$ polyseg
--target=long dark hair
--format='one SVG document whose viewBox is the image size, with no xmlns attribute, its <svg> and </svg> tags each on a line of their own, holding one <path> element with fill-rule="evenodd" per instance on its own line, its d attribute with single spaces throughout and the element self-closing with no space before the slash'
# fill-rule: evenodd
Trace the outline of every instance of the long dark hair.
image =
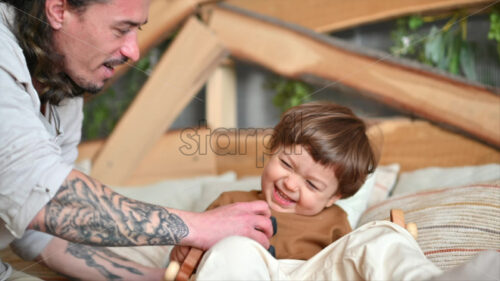
<svg viewBox="0 0 500 281">
<path fill-rule="evenodd" d="M 63 62 L 63 57 L 55 52 L 52 42 L 53 31 L 48 22 L 45 10 L 45 0 L 0 0 L 15 7 L 15 17 L 12 25 L 12 30 L 16 37 L 27 61 L 27 65 L 33 80 L 38 81 L 43 88 L 37 90 L 42 103 L 48 102 L 57 106 L 61 100 L 66 97 L 72 97 L 82 95 L 84 91 L 62 70 Z M 67 0 L 68 5 L 73 9 L 82 13 L 88 5 L 93 2 L 105 2 L 109 0 Z"/>
</svg>

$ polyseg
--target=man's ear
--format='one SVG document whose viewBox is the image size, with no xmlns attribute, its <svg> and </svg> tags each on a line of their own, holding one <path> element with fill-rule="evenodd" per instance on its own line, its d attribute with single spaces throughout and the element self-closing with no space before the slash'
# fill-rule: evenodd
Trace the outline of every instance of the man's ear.
<svg viewBox="0 0 500 281">
<path fill-rule="evenodd" d="M 46 0 L 45 5 L 45 11 L 48 21 L 50 25 L 53 29 L 57 30 L 61 28 L 64 20 L 65 10 L 67 5 L 66 0 Z"/>
<path fill-rule="evenodd" d="M 326 207 L 329 207 L 333 205 L 337 200 L 341 199 L 342 196 L 339 194 L 334 194 L 328 201 L 326 205 Z"/>
</svg>

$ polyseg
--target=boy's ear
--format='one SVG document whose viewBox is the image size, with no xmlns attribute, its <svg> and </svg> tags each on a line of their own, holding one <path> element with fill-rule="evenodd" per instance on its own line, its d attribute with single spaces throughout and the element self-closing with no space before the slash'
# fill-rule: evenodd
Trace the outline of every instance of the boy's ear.
<svg viewBox="0 0 500 281">
<path fill-rule="evenodd" d="M 56 30 L 60 29 L 64 20 L 64 16 L 66 8 L 67 2 L 66 4 L 66 0 L 46 0 L 45 5 L 45 12 L 49 23 L 52 28 Z"/>
<path fill-rule="evenodd" d="M 340 194 L 334 194 L 327 202 L 326 207 L 331 207 L 337 200 L 341 199 L 342 195 Z"/>
</svg>

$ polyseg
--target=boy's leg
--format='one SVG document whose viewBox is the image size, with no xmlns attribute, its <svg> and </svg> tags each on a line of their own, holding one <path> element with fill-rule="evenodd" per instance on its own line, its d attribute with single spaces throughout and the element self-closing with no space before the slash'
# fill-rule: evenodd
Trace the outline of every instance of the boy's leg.
<svg viewBox="0 0 500 281">
<path fill-rule="evenodd" d="M 384 221 L 379 221 L 366 224 L 360 227 L 329 246 L 292 272 L 290 276 L 292 280 L 426 280 L 443 272 L 426 258 L 416 242 L 406 230 L 392 223 Z"/>
<path fill-rule="evenodd" d="M 269 252 L 256 242 L 248 238 L 242 237 L 234 236 L 223 239 L 208 251 L 205 254 L 201 261 L 196 274 L 196 280 L 289 280 L 289 278 L 280 262 L 273 257 Z M 296 264 L 302 264 L 304 261 L 292 261 Z"/>
<path fill-rule="evenodd" d="M 206 253 L 198 268 L 197 279 L 202 280 L 426 280 L 443 272 L 425 257 L 415 240 L 406 230 L 390 222 L 380 221 L 366 224 L 340 239 L 323 250 L 308 261 L 276 260 L 262 247 L 257 243 L 247 238 L 237 237 L 231 237 L 223 240 Z"/>
</svg>

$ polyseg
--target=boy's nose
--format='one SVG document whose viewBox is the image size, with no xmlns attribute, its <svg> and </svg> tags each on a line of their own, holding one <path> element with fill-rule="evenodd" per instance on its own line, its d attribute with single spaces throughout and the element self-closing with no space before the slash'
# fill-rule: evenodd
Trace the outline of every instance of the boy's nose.
<svg viewBox="0 0 500 281">
<path fill-rule="evenodd" d="M 284 184 L 287 189 L 291 191 L 295 191 L 298 189 L 299 181 L 296 175 L 292 174 L 291 174 L 287 176 L 284 181 Z"/>
</svg>

